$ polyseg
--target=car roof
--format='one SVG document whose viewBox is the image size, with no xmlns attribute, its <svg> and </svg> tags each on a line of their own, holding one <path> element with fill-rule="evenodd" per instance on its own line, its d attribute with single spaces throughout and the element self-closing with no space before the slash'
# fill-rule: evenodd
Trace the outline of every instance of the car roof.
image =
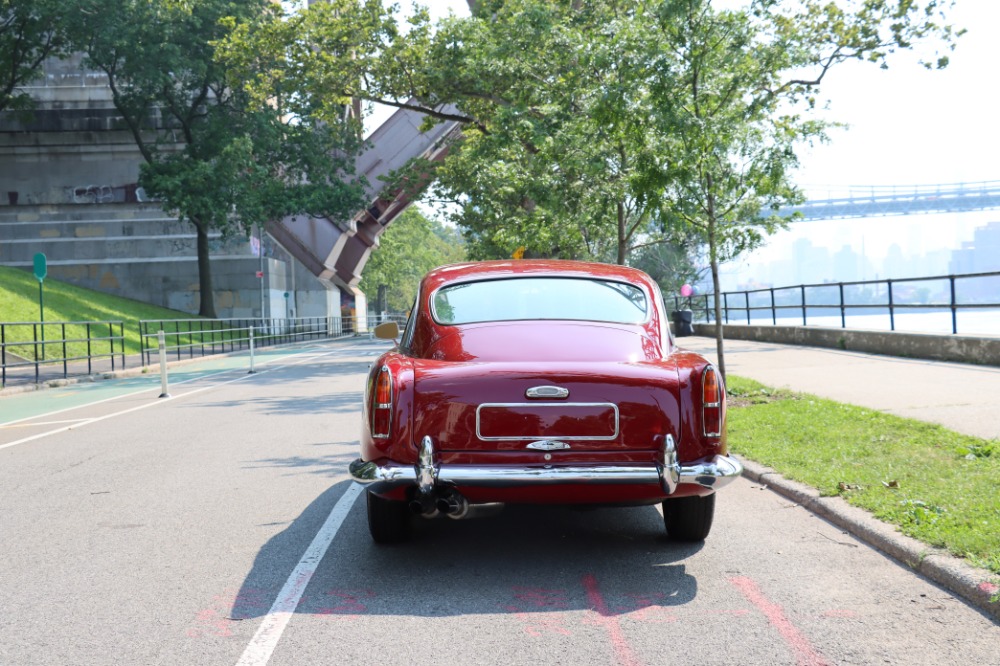
<svg viewBox="0 0 1000 666">
<path fill-rule="evenodd" d="M 449 283 L 516 277 L 539 276 L 554 276 L 584 278 L 596 278 L 648 285 L 652 280 L 640 270 L 620 265 L 568 260 L 537 259 L 523 259 L 521 260 L 500 260 L 462 263 L 443 266 L 430 271 L 424 279 L 424 288 L 429 292 Z"/>
</svg>

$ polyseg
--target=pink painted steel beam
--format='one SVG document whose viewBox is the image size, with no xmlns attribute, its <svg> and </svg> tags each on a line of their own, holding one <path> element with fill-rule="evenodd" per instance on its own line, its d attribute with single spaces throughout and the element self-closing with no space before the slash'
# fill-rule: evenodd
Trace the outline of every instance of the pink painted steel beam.
<svg viewBox="0 0 1000 666">
<path fill-rule="evenodd" d="M 296 216 L 269 223 L 267 231 L 316 276 L 344 288 L 355 287 L 372 250 L 377 246 L 378 238 L 388 225 L 411 203 L 413 195 L 425 188 L 428 183 L 412 183 L 388 191 L 380 177 L 385 177 L 417 158 L 438 161 L 446 155 L 449 141 L 459 130 L 456 122 L 440 122 L 426 132 L 419 131 L 425 115 L 415 111 L 399 109 L 368 138 L 372 146 L 357 159 L 357 173 L 364 176 L 368 183 L 366 193 L 371 204 L 352 218 L 345 221 L 322 217 Z"/>
</svg>

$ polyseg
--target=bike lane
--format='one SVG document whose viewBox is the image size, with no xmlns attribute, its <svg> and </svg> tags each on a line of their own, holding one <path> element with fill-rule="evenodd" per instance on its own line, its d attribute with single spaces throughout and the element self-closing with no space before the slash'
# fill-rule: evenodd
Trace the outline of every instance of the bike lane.
<svg viewBox="0 0 1000 666">
<path fill-rule="evenodd" d="M 129 371 L 127 375 L 101 380 L 85 379 L 57 387 L 47 387 L 0 397 L 0 449 L 7 448 L 41 436 L 154 404 L 161 400 L 162 388 L 159 365 L 155 364 L 143 370 Z M 235 380 L 250 373 L 251 359 L 248 352 L 221 356 L 214 356 L 168 363 L 168 396 L 186 394 L 205 381 L 224 382 Z M 350 346 L 352 339 L 319 342 L 313 341 L 292 346 L 255 351 L 252 364 L 255 373 L 264 373 L 275 365 L 299 355 Z"/>
</svg>

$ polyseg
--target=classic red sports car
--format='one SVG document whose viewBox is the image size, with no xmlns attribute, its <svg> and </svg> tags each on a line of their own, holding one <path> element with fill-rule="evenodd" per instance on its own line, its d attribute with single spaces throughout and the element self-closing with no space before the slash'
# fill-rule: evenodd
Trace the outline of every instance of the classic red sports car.
<svg viewBox="0 0 1000 666">
<path fill-rule="evenodd" d="M 722 377 L 704 357 L 674 347 L 658 286 L 644 272 L 623 266 L 566 261 L 518 260 L 449 265 L 430 272 L 423 280 L 402 336 L 394 323 L 376 328 L 378 338 L 398 339 L 398 345 L 373 363 L 364 402 L 360 458 L 349 466 L 354 479 L 366 485 L 369 529 L 376 543 L 406 540 L 413 515 L 461 518 L 508 503 L 551 503 L 589 505 L 647 505 L 661 503 L 668 537 L 694 542 L 706 538 L 713 520 L 716 490 L 741 474 L 742 464 L 727 454 L 725 428 L 726 402 Z"/>
</svg>

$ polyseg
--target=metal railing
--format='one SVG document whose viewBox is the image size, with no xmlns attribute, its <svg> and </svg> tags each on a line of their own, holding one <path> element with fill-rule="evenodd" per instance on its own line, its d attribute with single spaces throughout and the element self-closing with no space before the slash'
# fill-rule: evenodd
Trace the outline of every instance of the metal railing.
<svg viewBox="0 0 1000 666">
<path fill-rule="evenodd" d="M 185 319 L 141 320 L 139 326 L 142 343 L 142 365 L 146 366 L 155 363 L 159 350 L 157 337 L 160 330 L 164 331 L 167 342 L 167 353 L 174 360 L 240 351 L 250 348 L 252 338 L 254 347 L 272 346 L 316 339 L 331 338 L 353 335 L 358 329 L 356 321 L 339 317 L 308 317 L 289 319 Z"/>
<path fill-rule="evenodd" d="M 959 313 L 976 310 L 997 313 L 997 322 L 991 333 L 1000 334 L 1000 272 L 981 273 L 867 281 L 837 282 L 722 292 L 722 320 L 726 323 L 766 324 L 801 325 L 829 325 L 838 321 L 841 328 L 848 328 L 849 317 L 865 315 L 869 324 L 876 321 L 872 316 L 887 317 L 888 330 L 920 330 L 907 323 L 901 328 L 901 319 L 919 313 L 940 315 L 949 320 L 945 325 L 953 335 L 959 333 Z M 695 321 L 709 322 L 714 320 L 714 302 L 713 293 L 689 298 L 674 297 L 675 310 L 693 309 Z"/>
<path fill-rule="evenodd" d="M 22 322 L 0 323 L 0 387 L 5 387 L 13 379 L 33 380 L 36 384 L 46 380 L 81 375 L 89 375 L 109 365 L 111 371 L 125 368 L 125 346 L 124 325 L 123 321 L 54 321 L 50 322 Z"/>
<path fill-rule="evenodd" d="M 158 332 L 163 330 L 170 361 L 251 349 L 251 345 L 256 347 L 273 346 L 317 339 L 344 337 L 371 332 L 375 325 L 388 321 L 397 321 L 402 329 L 407 316 L 392 313 L 370 314 L 367 319 L 352 317 L 309 317 L 289 319 L 167 319 L 139 321 L 139 359 L 132 359 L 145 367 L 158 362 L 159 349 Z M 5 387 L 13 380 L 38 383 L 50 380 L 124 369 L 126 364 L 125 323 L 119 321 L 63 322 L 0 322 L 0 387 Z"/>
</svg>

